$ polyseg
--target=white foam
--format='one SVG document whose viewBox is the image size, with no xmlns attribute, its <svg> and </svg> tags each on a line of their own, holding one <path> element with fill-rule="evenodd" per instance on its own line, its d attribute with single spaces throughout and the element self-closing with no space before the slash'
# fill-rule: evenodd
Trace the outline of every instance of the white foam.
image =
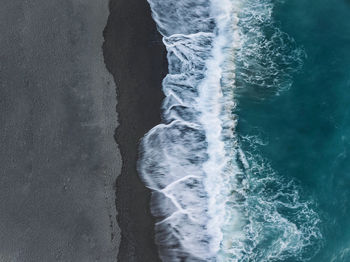
<svg viewBox="0 0 350 262">
<path fill-rule="evenodd" d="M 163 81 L 163 91 L 166 97 L 162 105 L 164 123 L 155 127 L 146 134 L 142 141 L 140 149 L 139 171 L 144 182 L 153 192 L 151 207 L 153 215 L 158 219 L 155 228 L 160 255 L 163 261 L 269 261 L 278 257 L 301 257 L 306 246 L 310 245 L 312 235 L 319 237 L 317 225 L 318 217 L 310 208 L 310 202 L 300 200 L 299 189 L 292 183 L 285 185 L 264 165 L 259 164 L 252 152 L 243 152 L 235 131 L 238 117 L 232 113 L 236 105 L 234 96 L 237 80 L 246 85 L 266 83 L 266 79 L 279 70 L 276 62 L 270 63 L 272 72 L 266 71 L 260 72 L 251 63 L 259 62 L 260 51 L 267 46 L 271 46 L 269 38 L 264 40 L 263 31 L 260 24 L 271 24 L 271 3 L 266 0 L 149 0 L 155 21 L 164 37 L 163 41 L 168 51 L 169 73 Z M 296 212 L 296 220 L 283 215 L 279 210 L 279 206 Z M 270 245 L 260 249 L 266 239 L 272 239 Z M 272 192 L 267 192 L 267 183 L 273 183 Z M 269 230 L 275 230 L 275 235 L 269 236 Z M 263 47 L 254 37 L 260 37 Z M 283 48 L 272 51 L 284 52 Z M 312 222 L 305 223 L 305 217 Z M 276 37 L 283 36 L 279 32 Z M 280 74 L 288 74 L 284 71 Z"/>
</svg>

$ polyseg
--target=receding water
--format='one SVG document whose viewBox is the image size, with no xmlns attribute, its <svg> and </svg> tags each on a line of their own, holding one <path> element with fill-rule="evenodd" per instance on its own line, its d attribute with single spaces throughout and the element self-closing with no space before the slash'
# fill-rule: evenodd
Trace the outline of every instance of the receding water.
<svg viewBox="0 0 350 262">
<path fill-rule="evenodd" d="M 156 239 L 162 261 L 350 261 L 350 173 L 347 152 L 349 145 L 350 121 L 349 117 L 350 57 L 350 1 L 313 0 L 273 1 L 267 0 L 149 0 L 156 21 L 168 51 L 169 73 L 162 84 L 166 97 L 163 104 L 163 123 L 153 128 L 143 139 L 140 150 L 139 172 L 146 185 L 153 190 L 152 212 L 156 219 Z"/>
</svg>

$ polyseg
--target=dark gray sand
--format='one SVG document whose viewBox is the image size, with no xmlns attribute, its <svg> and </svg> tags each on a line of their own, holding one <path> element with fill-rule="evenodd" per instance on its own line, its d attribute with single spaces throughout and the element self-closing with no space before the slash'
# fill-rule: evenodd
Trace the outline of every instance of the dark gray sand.
<svg viewBox="0 0 350 262">
<path fill-rule="evenodd" d="M 118 261 L 125 262 L 154 262 L 159 261 L 157 249 L 154 243 L 154 220 L 151 215 L 149 209 L 150 191 L 144 187 L 136 171 L 136 165 L 139 141 L 146 132 L 160 122 L 160 108 L 163 97 L 161 90 L 161 82 L 167 71 L 166 52 L 151 16 L 149 6 L 146 0 L 111 0 L 110 7 L 111 12 L 105 32 L 104 56 L 107 67 L 114 77 L 116 82 L 118 92 L 118 103 L 117 108 L 120 125 L 116 133 L 116 139 L 122 155 L 123 161 L 122 172 L 117 181 L 117 199 L 118 221 L 122 234 L 121 243 L 118 257 Z"/>
<path fill-rule="evenodd" d="M 117 146 L 112 136 L 117 125 L 115 87 L 113 79 L 105 67 L 102 52 L 103 37 L 102 33 L 107 21 L 108 13 L 108 0 L 29 0 L 2 0 L 0 11 L 0 223 L 0 262 L 44 262 L 61 261 L 65 262 L 116 261 L 119 241 L 119 231 L 116 223 L 115 194 L 114 184 L 121 165 Z M 135 75 L 140 82 L 152 81 L 140 78 Z M 133 117 L 131 111 L 123 117 Z"/>
</svg>

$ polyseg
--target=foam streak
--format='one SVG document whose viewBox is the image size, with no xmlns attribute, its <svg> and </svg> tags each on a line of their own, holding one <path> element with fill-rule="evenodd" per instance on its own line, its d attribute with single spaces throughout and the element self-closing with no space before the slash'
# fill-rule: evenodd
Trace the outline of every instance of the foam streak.
<svg viewBox="0 0 350 262">
<path fill-rule="evenodd" d="M 240 147 L 239 137 L 236 133 L 237 116 L 233 113 L 236 107 L 234 94 L 237 87 L 248 88 L 251 83 L 262 88 L 270 88 L 269 83 L 271 76 L 278 80 L 275 72 L 282 74 L 280 81 L 271 81 L 278 87 L 290 79 L 287 71 L 278 71 L 279 64 L 271 55 L 266 59 L 261 57 L 265 46 L 277 54 L 279 59 L 284 56 L 283 63 L 292 66 L 299 61 L 298 51 L 286 54 L 285 41 L 275 39 L 285 36 L 276 28 L 273 40 L 265 38 L 262 27 L 266 25 L 272 27 L 271 17 L 272 3 L 266 0 L 248 0 L 244 1 L 222 0 L 149 0 L 154 19 L 164 37 L 163 41 L 168 51 L 169 73 L 163 81 L 163 91 L 166 97 L 162 105 L 164 123 L 155 127 L 146 134 L 142 141 L 140 149 L 139 172 L 146 185 L 153 190 L 151 207 L 152 213 L 158 220 L 156 224 L 156 239 L 162 261 L 274 261 L 283 258 L 303 259 L 303 250 L 308 244 L 311 235 L 319 236 L 317 225 L 318 218 L 307 201 L 302 201 L 294 183 L 284 184 L 266 167 L 261 167 L 253 153 L 243 151 Z M 297 219 L 283 215 L 279 210 L 279 206 L 297 213 Z M 267 183 L 272 183 L 276 191 L 266 193 Z M 270 66 L 270 71 L 260 69 L 260 62 Z M 267 239 L 271 241 L 269 245 L 262 248 Z M 280 43 L 279 48 L 272 49 L 276 43 Z M 274 226 L 274 234 L 267 235 Z M 303 222 L 307 216 L 309 223 Z"/>
</svg>

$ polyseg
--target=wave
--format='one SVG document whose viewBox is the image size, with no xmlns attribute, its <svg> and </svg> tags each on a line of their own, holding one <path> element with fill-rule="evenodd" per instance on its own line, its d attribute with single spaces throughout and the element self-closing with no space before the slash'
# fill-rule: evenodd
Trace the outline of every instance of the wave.
<svg viewBox="0 0 350 262">
<path fill-rule="evenodd" d="M 350 260 L 350 248 L 348 247 L 344 248 L 342 248 L 333 255 L 330 261 L 333 262 L 345 262 Z"/>
<path fill-rule="evenodd" d="M 298 72 L 301 68 L 306 55 L 305 51 L 296 44 L 293 38 L 279 29 L 274 20 L 272 15 L 275 1 L 265 0 L 245 0 L 240 13 L 240 23 L 239 30 L 241 38 L 241 47 L 235 55 L 236 72 L 237 74 L 236 93 L 240 91 L 248 93 L 258 94 L 257 97 L 263 97 L 267 94 L 279 95 L 280 93 L 289 89 L 292 84 L 293 73 Z"/>
<path fill-rule="evenodd" d="M 239 88 L 272 88 L 282 91 L 291 80 L 290 73 L 300 64 L 302 52 L 292 46 L 293 41 L 274 26 L 271 16 L 273 5 L 270 1 L 256 0 L 237 1 L 229 0 L 149 0 L 153 15 L 168 52 L 169 73 L 163 81 L 163 91 L 166 96 L 162 105 L 163 123 L 155 127 L 145 135 L 140 145 L 139 172 L 144 182 L 152 191 L 151 210 L 157 221 L 155 228 L 160 257 L 164 261 L 280 261 L 284 259 L 305 260 L 312 256 L 308 250 L 322 237 L 318 228 L 319 218 L 312 208 L 312 202 L 303 200 L 299 193 L 300 189 L 293 181 L 285 181 L 273 172 L 267 164 L 248 150 L 244 153 L 241 146 L 243 139 L 236 132 L 238 117 L 234 112 L 236 107 L 235 94 Z"/>
</svg>

